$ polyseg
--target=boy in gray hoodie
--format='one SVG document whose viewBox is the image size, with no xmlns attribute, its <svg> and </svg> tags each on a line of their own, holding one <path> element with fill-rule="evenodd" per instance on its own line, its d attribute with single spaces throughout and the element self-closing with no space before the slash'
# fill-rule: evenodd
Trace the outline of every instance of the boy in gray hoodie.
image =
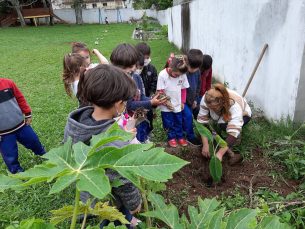
<svg viewBox="0 0 305 229">
<path fill-rule="evenodd" d="M 88 106 L 74 111 L 69 114 L 64 133 L 64 138 L 63 142 L 67 141 L 70 136 L 72 139 L 72 145 L 80 141 L 88 145 L 92 135 L 97 135 L 106 132 L 115 121 L 113 118 L 121 115 L 125 109 L 127 101 L 135 95 L 137 90 L 137 86 L 133 79 L 126 74 L 120 69 L 116 67 L 108 65 L 102 65 L 90 70 L 85 74 L 81 75 L 78 88 L 78 95 L 80 99 L 88 104 L 92 104 L 94 106 Z M 111 182 L 118 178 L 122 181 L 124 185 L 112 189 L 112 193 L 116 207 L 125 215 L 127 219 L 130 223 L 132 216 L 130 215 L 141 210 L 141 196 L 137 187 L 131 181 L 121 176 L 116 170 L 106 169 L 106 174 Z M 112 146 L 122 148 L 130 143 L 117 140 L 103 146 Z M 82 191 L 79 198 L 85 203 L 92 195 L 88 192 Z M 104 220 L 101 225 L 101 228 L 109 223 Z M 119 221 L 115 221 L 115 225 L 121 225 Z M 129 229 L 131 225 L 124 225 Z M 95 206 L 96 200 L 93 204 Z"/>
</svg>

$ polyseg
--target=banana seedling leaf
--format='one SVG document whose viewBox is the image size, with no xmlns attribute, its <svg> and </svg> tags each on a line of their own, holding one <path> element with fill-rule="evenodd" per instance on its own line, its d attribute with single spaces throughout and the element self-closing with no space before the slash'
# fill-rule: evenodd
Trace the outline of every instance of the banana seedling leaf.
<svg viewBox="0 0 305 229">
<path fill-rule="evenodd" d="M 261 223 L 254 229 L 290 229 L 291 227 L 286 224 L 282 223 L 279 222 L 279 217 L 275 216 L 270 216 L 272 217 L 264 217 L 261 221 Z"/>
<path fill-rule="evenodd" d="M 207 229 L 217 229 L 221 228 L 222 218 L 224 214 L 224 210 L 226 209 L 223 208 L 219 210 L 213 215 L 213 216 L 210 221 L 209 225 Z"/>
<path fill-rule="evenodd" d="M 203 201 L 199 196 L 198 201 L 198 203 L 200 212 L 199 215 L 197 210 L 195 207 L 191 206 L 188 207 L 188 212 L 191 220 L 191 224 L 189 224 L 187 228 L 190 229 L 204 228 L 204 225 L 212 218 L 215 213 L 216 212 L 213 212 L 218 206 L 221 203 L 213 199 L 206 199 Z"/>
<path fill-rule="evenodd" d="M 219 158 L 215 156 L 214 155 L 211 159 L 209 166 L 209 169 L 212 177 L 215 182 L 219 182 L 221 178 L 222 174 L 222 164 L 219 159 Z"/>
<path fill-rule="evenodd" d="M 248 229 L 250 221 L 256 216 L 259 211 L 260 210 L 254 209 L 256 210 L 250 209 L 241 209 L 236 213 L 232 212 L 228 217 L 228 221 L 225 229 Z"/>
<path fill-rule="evenodd" d="M 0 192 L 5 192 L 3 191 L 7 189 L 18 190 L 24 190 L 28 188 L 20 186 L 24 183 L 22 181 L 16 178 L 12 177 L 10 177 L 0 174 Z"/>
<path fill-rule="evenodd" d="M 22 221 L 20 224 L 20 228 L 19 226 L 18 229 L 56 229 L 52 223 L 47 223 L 43 220 L 41 219 L 37 219 L 33 218 L 31 219 Z"/>
<path fill-rule="evenodd" d="M 209 142 L 213 142 L 213 136 L 209 130 L 204 126 L 199 123 L 198 121 L 194 120 L 196 126 L 198 131 L 200 134 L 201 135 L 207 138 Z"/>
<path fill-rule="evenodd" d="M 215 154 L 213 146 L 213 142 L 209 142 L 209 150 L 211 157 L 215 156 Z"/>
<path fill-rule="evenodd" d="M 141 215 L 149 217 L 155 217 L 161 220 L 169 226 L 170 228 L 175 229 L 185 229 L 184 225 L 180 224 L 180 220 L 177 208 L 171 203 L 168 205 L 165 204 L 164 199 L 161 195 L 156 194 L 152 193 L 149 193 L 149 197 L 155 206 L 155 210 L 141 214 Z"/>
<path fill-rule="evenodd" d="M 216 135 L 216 141 L 219 146 L 222 147 L 222 148 L 227 146 L 227 143 L 218 135 Z"/>
</svg>

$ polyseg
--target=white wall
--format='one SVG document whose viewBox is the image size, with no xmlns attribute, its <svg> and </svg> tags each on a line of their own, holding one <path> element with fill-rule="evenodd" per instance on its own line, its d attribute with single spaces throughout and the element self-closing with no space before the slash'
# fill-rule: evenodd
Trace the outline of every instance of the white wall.
<svg viewBox="0 0 305 229">
<path fill-rule="evenodd" d="M 263 0 L 253 1 L 247 0 L 243 1 L 229 0 L 197 0 L 189 3 L 190 13 L 190 35 L 189 48 L 197 48 L 213 57 L 213 71 L 220 80 L 229 82 L 230 87 L 242 94 L 245 87 L 265 43 L 270 44 L 246 95 L 247 99 L 252 101 L 256 107 L 263 109 L 269 117 L 276 119 L 289 115 L 293 118 L 296 108 L 297 90 L 299 86 L 300 75 L 305 39 L 305 0 Z M 172 18 L 168 21 L 169 29 L 169 41 L 174 43 L 179 48 L 183 48 L 181 25 L 181 4 L 167 10 Z M 305 120 L 305 110 L 301 119 Z"/>
</svg>

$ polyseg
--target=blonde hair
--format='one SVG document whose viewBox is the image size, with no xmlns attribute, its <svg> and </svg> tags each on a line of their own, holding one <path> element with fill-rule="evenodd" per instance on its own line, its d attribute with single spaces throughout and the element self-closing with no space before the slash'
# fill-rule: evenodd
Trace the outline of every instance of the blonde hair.
<svg viewBox="0 0 305 229">
<path fill-rule="evenodd" d="M 222 107 L 222 116 L 224 121 L 227 122 L 231 120 L 231 113 L 229 110 L 231 106 L 231 99 L 229 93 L 225 87 L 223 85 L 219 84 L 214 84 L 214 89 L 210 89 L 205 95 L 205 99 L 204 100 L 207 105 L 209 105 L 217 107 Z"/>
</svg>

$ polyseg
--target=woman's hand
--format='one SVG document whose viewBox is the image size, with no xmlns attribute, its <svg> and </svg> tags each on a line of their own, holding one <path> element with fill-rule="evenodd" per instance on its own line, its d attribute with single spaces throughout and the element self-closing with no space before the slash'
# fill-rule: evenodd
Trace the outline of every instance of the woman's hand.
<svg viewBox="0 0 305 229">
<path fill-rule="evenodd" d="M 203 145 L 202 151 L 202 155 L 207 158 L 211 158 L 211 156 L 209 150 L 209 144 L 205 144 L 207 145 Z"/>
</svg>

